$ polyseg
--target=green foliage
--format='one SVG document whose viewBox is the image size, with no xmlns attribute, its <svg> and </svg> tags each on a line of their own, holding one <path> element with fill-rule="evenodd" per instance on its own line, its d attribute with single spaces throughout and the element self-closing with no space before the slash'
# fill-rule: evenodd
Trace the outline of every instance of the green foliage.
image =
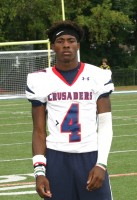
<svg viewBox="0 0 137 200">
<path fill-rule="evenodd" d="M 126 15 L 130 16 L 130 18 L 133 14 L 134 13 L 133 6 L 135 2 L 133 2 L 137 0 L 129 0 L 131 1 L 127 0 L 113 0 L 112 3 L 113 1 L 113 5 L 112 9 L 119 11 L 121 11 Z"/>
<path fill-rule="evenodd" d="M 85 31 L 85 38 L 81 46 L 81 57 L 83 61 L 92 63 L 98 65 L 102 58 L 103 57 L 107 57 L 112 67 L 118 66 L 122 67 L 130 65 L 136 66 L 137 55 L 136 51 L 137 43 L 137 12 L 136 14 L 137 6 L 137 0 L 92 0 L 78 0 L 76 1 L 72 0 L 64 1 L 65 9 L 65 15 L 66 19 L 72 20 L 82 25 Z M 17 41 L 36 40 L 47 39 L 45 32 L 51 25 L 53 23 L 59 20 L 62 20 L 62 0 L 7 0 L 0 0 L 0 41 Z M 125 48 L 121 48 L 123 45 L 127 49 L 125 52 Z"/>
<path fill-rule="evenodd" d="M 106 4 L 104 3 L 101 5 L 96 5 L 98 6 L 91 9 L 91 15 L 90 19 L 88 16 L 79 16 L 79 21 L 80 21 L 88 27 L 89 33 L 89 40 L 92 42 L 97 42 L 97 44 L 104 44 L 109 41 L 113 41 L 118 39 L 118 37 L 116 37 L 116 34 L 120 31 L 125 30 L 131 28 L 132 23 L 128 16 L 121 12 L 111 10 L 111 5 L 110 3 Z M 124 41 L 124 38 L 123 39 Z"/>
<path fill-rule="evenodd" d="M 47 39 L 45 34 L 45 30 L 48 28 L 50 20 L 52 22 L 51 23 L 61 16 L 61 12 L 60 14 L 58 14 L 61 10 L 56 8 L 53 1 L 49 1 L 49 4 L 47 4 L 47 1 L 43 0 L 28 0 L 30 1 L 24 0 L 19 0 L 21 1 L 15 0 L 10 1 L 4 0 L 3 1 L 1 5 L 0 15 L 1 23 L 1 28 L 0 28 L 4 35 L 4 40 L 7 41 L 29 40 Z M 54 14 L 56 9 L 56 15 Z"/>
</svg>

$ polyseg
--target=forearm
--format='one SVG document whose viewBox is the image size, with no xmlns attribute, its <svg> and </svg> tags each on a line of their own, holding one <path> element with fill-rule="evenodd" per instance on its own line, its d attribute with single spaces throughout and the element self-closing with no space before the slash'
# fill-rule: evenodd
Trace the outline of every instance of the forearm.
<svg viewBox="0 0 137 200">
<path fill-rule="evenodd" d="M 98 154 L 97 163 L 101 163 L 102 164 L 107 165 L 108 156 L 110 151 L 112 140 L 113 135 L 112 124 L 112 116 L 111 112 L 108 112 L 104 113 L 98 114 Z"/>
<path fill-rule="evenodd" d="M 46 132 L 42 133 L 38 133 L 35 131 L 33 131 L 32 140 L 32 152 L 33 156 L 36 155 L 44 155 L 45 157 L 46 149 Z"/>
<path fill-rule="evenodd" d="M 45 106 L 32 106 L 32 112 L 33 126 L 32 143 L 32 150 L 33 156 L 36 155 L 40 155 L 38 154 L 45 155 L 46 147 L 46 115 L 45 110 L 46 110 Z"/>
</svg>

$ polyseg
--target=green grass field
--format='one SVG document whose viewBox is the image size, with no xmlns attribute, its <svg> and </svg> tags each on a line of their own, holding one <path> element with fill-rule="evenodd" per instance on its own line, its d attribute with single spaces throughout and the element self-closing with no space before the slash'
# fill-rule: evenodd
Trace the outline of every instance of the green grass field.
<svg viewBox="0 0 137 200">
<path fill-rule="evenodd" d="M 35 193 L 35 187 L 33 175 L 33 170 L 31 156 L 31 133 L 32 129 L 31 114 L 31 106 L 29 102 L 25 99 L 14 99 L 10 100 L 0 100 L 0 200 L 16 200 L 14 199 L 22 200 L 38 200 L 42 199 Z M 114 200 L 133 200 L 137 199 L 136 195 L 137 175 L 137 107 L 137 93 L 133 94 L 112 94 L 111 97 L 113 117 L 113 126 L 114 134 L 112 146 L 109 158 L 108 167 Z"/>
</svg>

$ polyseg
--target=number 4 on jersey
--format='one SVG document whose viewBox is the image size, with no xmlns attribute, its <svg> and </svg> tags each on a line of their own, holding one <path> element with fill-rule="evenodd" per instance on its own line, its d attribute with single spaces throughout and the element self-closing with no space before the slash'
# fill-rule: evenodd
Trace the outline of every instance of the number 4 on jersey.
<svg viewBox="0 0 137 200">
<path fill-rule="evenodd" d="M 81 141 L 81 137 L 80 133 L 81 129 L 81 125 L 79 123 L 79 105 L 77 104 L 72 104 L 69 109 L 61 125 L 61 132 L 64 133 L 70 133 L 68 132 L 72 133 L 69 135 L 69 142 L 77 142 Z"/>
</svg>

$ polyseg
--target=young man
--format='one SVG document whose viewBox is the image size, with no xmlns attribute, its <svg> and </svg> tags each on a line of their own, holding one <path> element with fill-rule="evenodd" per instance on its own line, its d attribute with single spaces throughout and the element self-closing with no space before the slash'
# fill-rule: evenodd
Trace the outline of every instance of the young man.
<svg viewBox="0 0 137 200">
<path fill-rule="evenodd" d="M 111 70 L 103 70 L 95 66 L 80 62 L 78 62 L 77 53 L 80 47 L 80 42 L 83 36 L 83 31 L 78 25 L 70 21 L 61 21 L 50 28 L 47 33 L 51 43 L 52 48 L 56 54 L 56 65 L 50 68 L 30 74 L 28 76 L 26 94 L 28 99 L 32 104 L 33 132 L 32 144 L 33 154 L 34 173 L 36 180 L 36 189 L 41 198 L 56 200 L 112 200 L 111 192 L 107 170 L 107 161 L 112 139 L 112 124 L 111 107 L 109 95 L 113 90 L 113 84 L 111 81 Z M 48 135 L 46 132 L 46 125 L 48 128 Z"/>
</svg>

